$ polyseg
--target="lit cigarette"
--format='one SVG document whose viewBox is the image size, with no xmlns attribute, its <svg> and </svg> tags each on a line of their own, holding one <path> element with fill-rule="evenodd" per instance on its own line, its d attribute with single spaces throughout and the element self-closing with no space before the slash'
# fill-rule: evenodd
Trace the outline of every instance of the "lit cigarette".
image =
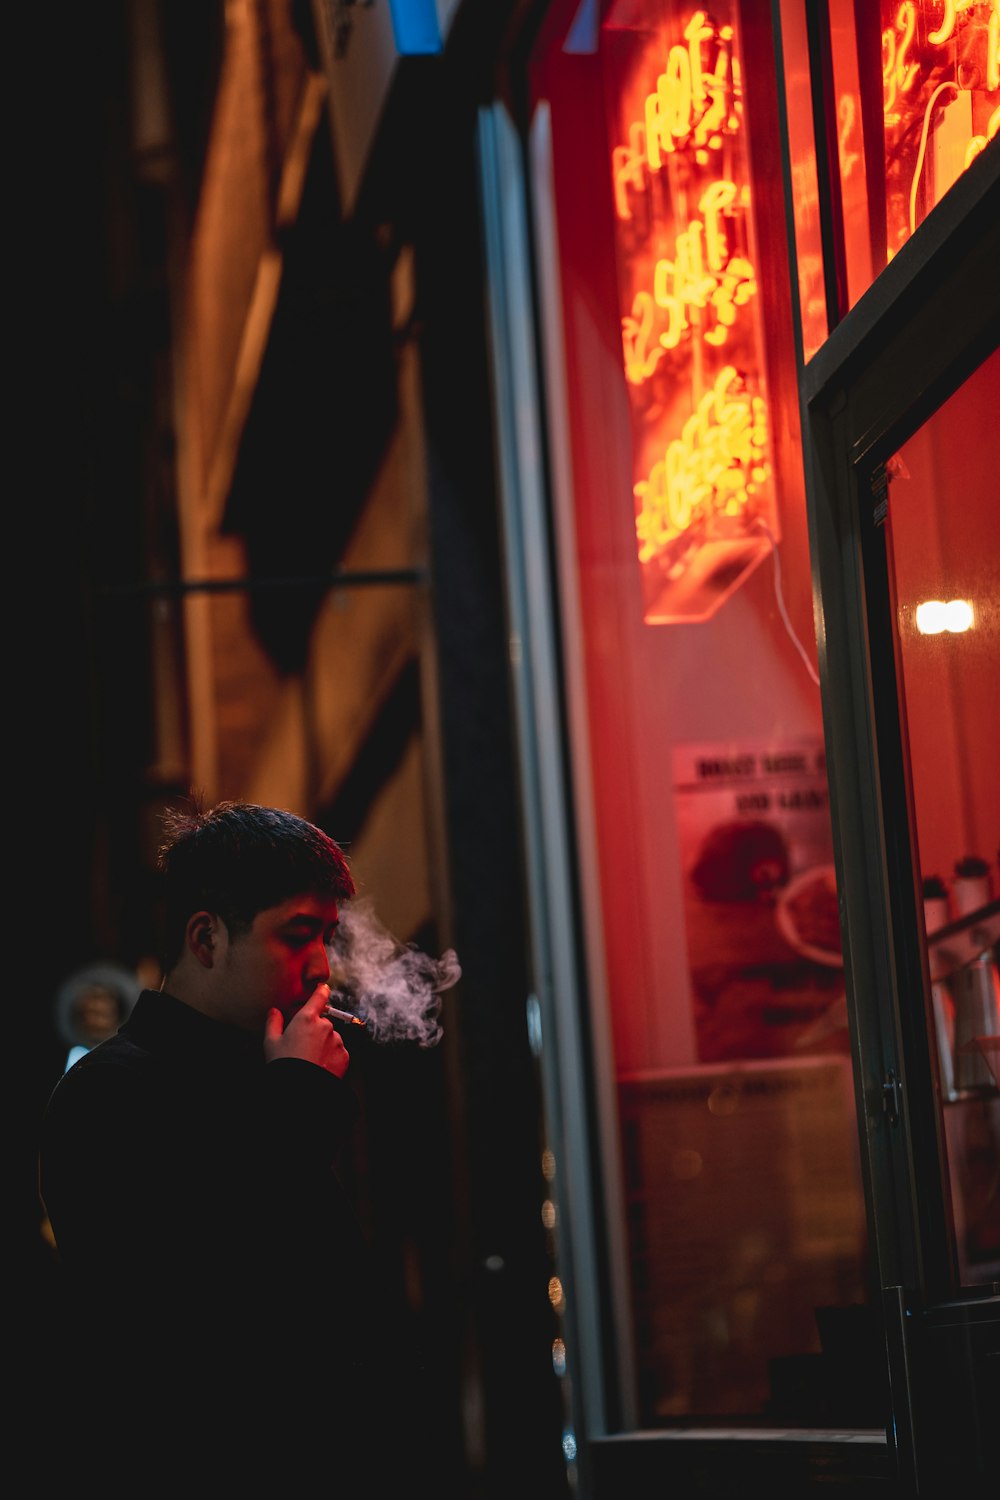
<svg viewBox="0 0 1000 1500">
<path fill-rule="evenodd" d="M 363 1027 L 366 1023 L 357 1015 L 338 1008 L 332 1005 L 327 1005 L 323 1011 L 323 1015 L 327 1018 L 333 1020 L 338 1020 Z"/>
</svg>

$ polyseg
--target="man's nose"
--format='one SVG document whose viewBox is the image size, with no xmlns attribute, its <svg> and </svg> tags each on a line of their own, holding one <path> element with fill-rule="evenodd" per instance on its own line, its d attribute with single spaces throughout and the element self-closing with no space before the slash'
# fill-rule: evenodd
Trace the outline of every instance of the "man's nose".
<svg viewBox="0 0 1000 1500">
<path fill-rule="evenodd" d="M 329 952 L 325 945 L 316 943 L 311 950 L 308 971 L 309 977 L 317 983 L 324 983 L 330 978 L 331 970 Z"/>
</svg>

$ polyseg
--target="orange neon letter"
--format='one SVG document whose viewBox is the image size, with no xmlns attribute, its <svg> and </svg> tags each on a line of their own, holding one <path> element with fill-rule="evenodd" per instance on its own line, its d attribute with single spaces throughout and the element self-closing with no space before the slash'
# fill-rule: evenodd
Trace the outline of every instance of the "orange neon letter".
<svg viewBox="0 0 1000 1500">
<path fill-rule="evenodd" d="M 939 45 L 947 40 L 953 34 L 956 18 L 956 11 L 955 0 L 943 0 L 943 14 L 940 27 L 935 31 L 929 31 L 926 36 L 929 42 L 935 45 Z"/>
</svg>

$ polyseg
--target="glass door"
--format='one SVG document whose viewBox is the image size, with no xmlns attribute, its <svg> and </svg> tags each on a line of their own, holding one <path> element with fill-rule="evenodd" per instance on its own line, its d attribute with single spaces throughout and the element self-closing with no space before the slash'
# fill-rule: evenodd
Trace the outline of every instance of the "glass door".
<svg viewBox="0 0 1000 1500">
<path fill-rule="evenodd" d="M 930 993 L 928 1024 L 947 1216 L 944 1290 L 991 1287 L 1000 1280 L 1000 1033 L 997 956 L 1000 941 L 1000 778 L 997 762 L 1000 721 L 1000 505 L 996 453 L 988 440 L 1000 396 L 1000 352 L 995 352 L 893 455 L 886 467 L 886 560 L 913 846 L 921 899 L 917 909 Z"/>
<path fill-rule="evenodd" d="M 884 272 L 876 316 L 845 322 L 807 369 L 806 429 L 814 461 L 811 521 L 820 597 L 831 792 L 848 930 L 848 1002 L 856 1024 L 865 1146 L 901 1471 L 912 1493 L 987 1492 L 998 1471 L 995 1370 L 1000 1353 L 1000 1126 L 997 942 L 1000 935 L 1000 627 L 996 416 L 1000 410 L 998 157 L 992 147 L 932 213 L 909 249 Z"/>
<path fill-rule="evenodd" d="M 1000 1096 L 1000 978 L 996 964 L 1000 939 L 1000 779 L 996 772 L 1000 724 L 1000 561 L 996 456 L 988 435 L 1000 402 L 1000 353 L 994 352 L 870 474 L 871 514 L 862 535 L 878 758 L 898 1017 L 898 1067 L 886 1066 L 883 1085 L 892 1130 L 903 1134 L 914 1157 L 912 1167 L 914 1259 L 897 1292 L 900 1378 L 905 1370 L 914 1474 L 921 1489 L 962 1473 L 986 1476 L 994 1446 L 987 1393 L 1000 1333 Z"/>
</svg>

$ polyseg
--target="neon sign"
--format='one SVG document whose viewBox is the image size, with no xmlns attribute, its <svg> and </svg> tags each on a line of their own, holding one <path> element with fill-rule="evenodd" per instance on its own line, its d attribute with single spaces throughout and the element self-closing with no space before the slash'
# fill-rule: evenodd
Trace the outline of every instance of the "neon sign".
<svg viewBox="0 0 1000 1500">
<path fill-rule="evenodd" d="M 1000 132 L 1000 0 L 883 0 L 881 45 L 886 174 L 887 252 L 890 259 L 968 165 Z"/>
<path fill-rule="evenodd" d="M 679 437 L 669 441 L 664 458 L 655 465 L 647 480 L 637 483 L 634 491 L 641 505 L 636 524 L 640 562 L 649 562 L 699 521 L 704 527 L 721 518 L 742 522 L 748 510 L 751 497 L 768 476 L 766 403 L 749 393 L 734 366 L 725 367 L 684 426 Z"/>
<path fill-rule="evenodd" d="M 707 344 L 721 346 L 735 323 L 738 308 L 746 304 L 758 289 L 753 266 L 743 255 L 729 253 L 726 219 L 738 201 L 736 183 L 720 180 L 711 184 L 697 204 L 702 218 L 691 219 L 686 230 L 676 236 L 673 259 L 662 257 L 653 265 L 653 291 L 638 290 L 630 313 L 622 320 L 626 376 L 631 383 L 639 384 L 653 373 L 663 352 L 676 348 L 692 325 L 691 312 L 695 309 L 704 310 L 702 336 Z M 740 207 L 746 209 L 749 199 L 746 189 L 740 195 Z M 657 342 L 650 351 L 649 345 L 658 326 Z"/>
<path fill-rule="evenodd" d="M 666 68 L 658 78 L 655 92 L 646 97 L 644 110 L 647 160 L 654 171 L 662 164 L 661 151 L 669 153 L 682 146 L 720 145 L 719 134 L 729 120 L 728 99 L 732 91 L 731 27 L 717 28 L 707 20 L 705 11 L 698 11 L 684 30 L 687 46 L 670 47 Z M 704 70 L 702 49 L 705 42 L 718 42 L 714 68 L 708 73 Z"/>
<path fill-rule="evenodd" d="M 666 155 L 693 150 L 699 164 L 707 160 L 707 148 L 718 151 L 724 134 L 734 134 L 740 122 L 736 107 L 740 99 L 739 70 L 732 53 L 733 30 L 729 25 L 718 29 L 707 20 L 705 11 L 697 11 L 684 30 L 685 45 L 674 45 L 669 49 L 666 67 L 656 80 L 656 89 L 642 100 L 642 120 L 628 125 L 628 145 L 614 147 L 612 158 L 616 211 L 621 218 L 632 218 L 625 187 L 646 190 L 644 171 L 659 172 Z M 709 67 L 708 44 L 716 51 Z"/>
<path fill-rule="evenodd" d="M 764 386 L 740 65 L 735 29 L 719 13 L 700 10 L 634 42 L 611 103 L 611 175 L 614 197 L 623 361 L 632 417 L 636 548 L 642 581 L 644 617 L 648 623 L 709 619 L 767 553 L 777 532 L 772 491 L 767 403 Z"/>
</svg>

